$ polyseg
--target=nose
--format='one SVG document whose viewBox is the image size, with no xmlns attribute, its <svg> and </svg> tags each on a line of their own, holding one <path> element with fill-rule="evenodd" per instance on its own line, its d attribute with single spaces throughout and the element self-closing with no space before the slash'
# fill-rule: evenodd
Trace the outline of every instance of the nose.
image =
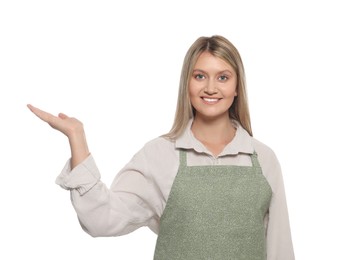
<svg viewBox="0 0 345 260">
<path fill-rule="evenodd" d="M 204 89 L 204 93 L 210 95 L 217 94 L 218 92 L 218 88 L 217 90 L 216 84 L 210 81 L 206 84 L 206 85 Z"/>
</svg>

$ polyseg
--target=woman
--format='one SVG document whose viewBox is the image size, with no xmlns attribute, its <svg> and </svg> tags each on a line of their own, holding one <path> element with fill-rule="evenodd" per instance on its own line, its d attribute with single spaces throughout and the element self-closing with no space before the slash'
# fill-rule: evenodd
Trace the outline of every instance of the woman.
<svg viewBox="0 0 345 260">
<path fill-rule="evenodd" d="M 37 116 L 68 137 L 72 156 L 57 180 L 58 184 L 71 191 L 73 204 L 84 230 L 93 236 L 117 236 L 126 234 L 146 225 L 158 235 L 154 259 L 250 259 L 289 260 L 294 259 L 283 180 L 278 160 L 271 149 L 252 137 L 252 133 L 245 86 L 245 76 L 241 58 L 236 48 L 226 39 L 220 36 L 198 38 L 187 52 L 182 69 L 175 121 L 170 132 L 147 143 L 117 175 L 109 190 L 100 180 L 100 175 L 87 145 L 82 123 L 61 113 L 56 117 L 30 105 L 30 110 Z"/>
</svg>

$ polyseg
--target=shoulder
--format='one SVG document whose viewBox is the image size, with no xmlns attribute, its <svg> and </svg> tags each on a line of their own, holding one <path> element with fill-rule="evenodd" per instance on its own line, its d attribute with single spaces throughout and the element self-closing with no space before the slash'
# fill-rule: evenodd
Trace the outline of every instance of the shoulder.
<svg viewBox="0 0 345 260">
<path fill-rule="evenodd" d="M 175 142 L 163 137 L 157 137 L 145 143 L 142 148 L 138 151 L 137 156 L 144 158 L 149 162 L 161 160 L 166 161 L 167 158 L 172 158 L 176 157 L 176 153 Z"/>
<path fill-rule="evenodd" d="M 253 137 L 252 138 L 252 144 L 253 148 L 256 152 L 257 153 L 259 158 L 262 159 L 273 159 L 277 160 L 275 153 L 272 149 L 272 148 L 267 145 L 264 143 Z"/>
<path fill-rule="evenodd" d="M 176 155 L 177 153 L 175 149 L 175 143 L 162 137 L 157 137 L 147 142 L 134 154 L 132 158 L 127 165 L 126 168 L 139 169 L 140 172 L 144 172 L 149 173 L 149 171 L 151 175 L 156 173 L 156 169 L 164 169 L 165 166 L 170 166 L 169 163 L 175 163 L 178 157 Z"/>
<path fill-rule="evenodd" d="M 252 139 L 253 145 L 253 146 L 258 155 L 258 159 L 264 176 L 265 176 L 271 187 L 274 193 L 277 190 L 282 182 L 282 173 L 280 164 L 278 159 L 275 153 L 270 147 L 254 138 Z"/>
<path fill-rule="evenodd" d="M 144 144 L 143 149 L 144 150 L 147 152 L 155 152 L 153 153 L 159 152 L 163 152 L 167 151 L 174 150 L 175 146 L 175 142 L 163 137 L 158 137 L 151 140 Z"/>
</svg>

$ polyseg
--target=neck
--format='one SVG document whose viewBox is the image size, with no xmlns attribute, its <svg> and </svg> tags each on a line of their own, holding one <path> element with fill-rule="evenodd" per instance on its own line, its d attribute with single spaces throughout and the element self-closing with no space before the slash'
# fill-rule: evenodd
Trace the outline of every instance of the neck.
<svg viewBox="0 0 345 260">
<path fill-rule="evenodd" d="M 206 145 L 206 146 L 210 144 L 217 145 L 225 145 L 229 143 L 233 138 L 235 134 L 236 130 L 227 114 L 226 117 L 216 118 L 208 119 L 210 118 L 204 118 L 196 115 L 194 119 L 193 124 L 191 129 L 195 137 L 200 141 Z"/>
</svg>

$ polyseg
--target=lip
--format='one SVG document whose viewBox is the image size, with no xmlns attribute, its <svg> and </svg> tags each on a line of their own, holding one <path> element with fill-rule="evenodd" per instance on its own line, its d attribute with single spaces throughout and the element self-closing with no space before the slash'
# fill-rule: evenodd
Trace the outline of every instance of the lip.
<svg viewBox="0 0 345 260">
<path fill-rule="evenodd" d="M 212 105 L 213 104 L 214 104 L 218 103 L 221 99 L 222 98 L 208 97 L 201 97 L 201 99 L 202 99 L 204 103 Z"/>
</svg>

